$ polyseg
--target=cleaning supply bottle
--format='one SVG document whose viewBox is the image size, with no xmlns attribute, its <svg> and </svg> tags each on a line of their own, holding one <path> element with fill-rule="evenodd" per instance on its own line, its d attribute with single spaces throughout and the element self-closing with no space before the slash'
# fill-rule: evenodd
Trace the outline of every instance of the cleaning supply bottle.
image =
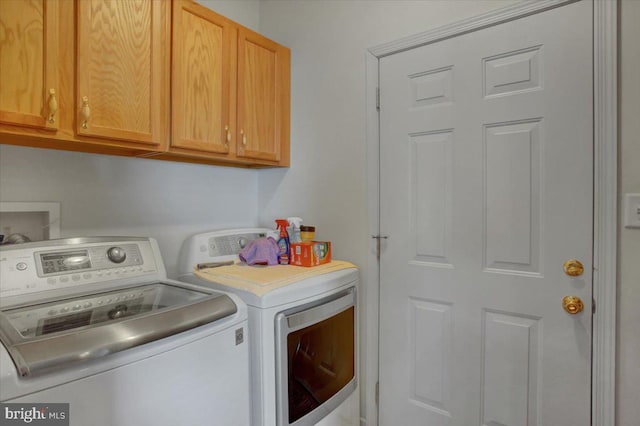
<svg viewBox="0 0 640 426">
<path fill-rule="evenodd" d="M 301 225 L 303 221 L 301 217 L 289 217 L 287 219 L 291 226 L 291 232 L 289 233 L 290 243 L 297 243 L 301 242 L 300 229 Z"/>
<path fill-rule="evenodd" d="M 290 246 L 289 236 L 287 230 L 289 223 L 287 219 L 276 219 L 277 227 L 279 231 L 279 237 L 277 243 L 280 251 L 279 256 L 279 263 L 285 265 L 289 264 Z"/>
</svg>

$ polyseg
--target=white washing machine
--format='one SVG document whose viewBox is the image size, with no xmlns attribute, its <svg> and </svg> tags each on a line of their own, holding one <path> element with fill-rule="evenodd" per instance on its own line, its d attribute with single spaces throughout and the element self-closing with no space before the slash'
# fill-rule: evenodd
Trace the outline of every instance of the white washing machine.
<svg viewBox="0 0 640 426">
<path fill-rule="evenodd" d="M 157 242 L 148 238 L 106 238 L 101 237 L 57 240 L 0 247 L 0 397 L 2 425 L 7 416 L 19 416 L 21 411 L 40 415 L 61 413 L 49 411 L 49 404 L 69 404 L 67 414 L 71 426 L 250 425 L 249 360 L 246 305 L 235 295 L 167 279 Z"/>
<path fill-rule="evenodd" d="M 353 266 L 341 268 L 326 267 L 327 273 L 314 273 L 315 268 L 288 266 L 255 267 L 239 264 L 237 254 L 248 241 L 266 236 L 274 231 L 259 228 L 216 231 L 195 235 L 186 240 L 182 248 L 178 266 L 180 280 L 234 293 L 241 297 L 248 306 L 249 319 L 252 399 L 252 426 L 314 425 L 325 426 L 355 426 L 360 424 L 358 381 L 357 318 L 357 304 L 358 270 Z M 224 264 L 232 260 L 235 264 L 199 270 L 198 264 Z M 254 279 L 257 274 L 264 277 L 259 283 Z"/>
</svg>

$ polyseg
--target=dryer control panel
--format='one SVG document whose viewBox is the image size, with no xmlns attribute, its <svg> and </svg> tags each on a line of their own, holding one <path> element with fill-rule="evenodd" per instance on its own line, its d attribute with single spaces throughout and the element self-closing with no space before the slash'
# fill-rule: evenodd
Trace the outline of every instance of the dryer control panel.
<svg viewBox="0 0 640 426">
<path fill-rule="evenodd" d="M 264 232 L 260 233 L 250 233 L 229 235 L 209 236 L 207 247 L 208 247 L 208 255 L 213 258 L 230 255 L 236 255 L 251 241 L 259 238 L 263 238 L 268 235 Z"/>
<path fill-rule="evenodd" d="M 236 229 L 216 230 L 194 235 L 188 238 L 183 244 L 180 253 L 178 263 L 178 272 L 179 276 L 189 275 L 193 273 L 195 265 L 200 263 L 228 261 L 238 259 L 238 253 L 251 241 L 260 238 L 273 237 L 277 240 L 278 233 L 272 229 L 262 228 L 238 228 Z"/>
</svg>

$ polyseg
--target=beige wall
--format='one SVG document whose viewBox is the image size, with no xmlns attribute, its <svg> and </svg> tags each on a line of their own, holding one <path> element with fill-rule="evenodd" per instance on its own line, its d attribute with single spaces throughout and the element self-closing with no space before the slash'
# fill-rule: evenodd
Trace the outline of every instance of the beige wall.
<svg viewBox="0 0 640 426">
<path fill-rule="evenodd" d="M 637 426 L 640 422 L 640 247 L 640 229 L 624 228 L 621 215 L 619 242 L 618 313 L 618 323 L 617 426 Z M 621 0 L 620 5 L 620 62 L 619 82 L 620 86 L 619 109 L 620 118 L 619 143 L 619 192 L 622 197 L 626 193 L 640 193 L 640 0 Z"/>
</svg>

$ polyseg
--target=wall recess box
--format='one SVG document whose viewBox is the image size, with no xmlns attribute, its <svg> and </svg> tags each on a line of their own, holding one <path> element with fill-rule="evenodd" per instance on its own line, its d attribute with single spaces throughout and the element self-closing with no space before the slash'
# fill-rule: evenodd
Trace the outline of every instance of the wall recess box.
<svg viewBox="0 0 640 426">
<path fill-rule="evenodd" d="M 624 203 L 624 228 L 640 228 L 640 192 L 635 194 L 625 194 Z"/>
<path fill-rule="evenodd" d="M 0 234 L 4 235 L 4 238 L 13 233 L 23 234 L 33 241 L 37 241 L 60 238 L 60 203 L 54 202 L 0 202 Z"/>
</svg>

